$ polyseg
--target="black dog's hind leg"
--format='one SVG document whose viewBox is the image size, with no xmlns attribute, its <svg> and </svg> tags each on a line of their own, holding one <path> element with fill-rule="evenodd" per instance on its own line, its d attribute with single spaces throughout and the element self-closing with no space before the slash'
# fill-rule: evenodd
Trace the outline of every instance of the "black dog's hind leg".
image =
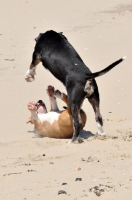
<svg viewBox="0 0 132 200">
<path fill-rule="evenodd" d="M 80 114 L 80 111 L 82 104 L 83 103 L 85 94 L 82 87 L 79 86 L 81 85 L 76 85 L 72 88 L 71 84 L 68 90 L 68 97 L 70 108 L 71 113 L 73 120 L 74 131 L 73 136 L 71 140 L 70 142 L 69 140 L 69 143 L 73 143 L 78 142 L 78 143 L 82 142 L 81 138 L 79 138 L 79 134 L 82 126 L 82 122 Z"/>
<path fill-rule="evenodd" d="M 74 130 L 73 136 L 71 140 L 70 140 L 68 144 L 77 142 L 80 143 L 81 142 L 78 136 L 79 136 L 80 131 L 82 124 L 81 118 L 80 115 L 80 108 L 77 107 L 79 106 L 75 104 L 71 104 L 71 111 L 73 120 Z"/>
<path fill-rule="evenodd" d="M 93 78 L 93 80 L 88 80 L 86 83 L 84 90 L 87 93 L 86 98 L 88 99 L 92 106 L 94 110 L 95 114 L 95 118 L 97 125 L 98 131 L 98 135 L 104 136 L 106 135 L 103 128 L 103 122 L 102 117 L 100 113 L 99 104 L 100 100 L 99 96 L 98 87 L 96 82 Z"/>
<path fill-rule="evenodd" d="M 99 104 L 99 100 L 95 95 L 94 93 L 92 96 L 88 97 L 88 99 L 92 106 L 94 110 L 95 114 L 95 118 L 97 125 L 98 131 L 98 135 L 105 136 L 106 136 L 105 131 L 104 133 L 103 122 L 102 117 L 100 113 Z"/>
</svg>

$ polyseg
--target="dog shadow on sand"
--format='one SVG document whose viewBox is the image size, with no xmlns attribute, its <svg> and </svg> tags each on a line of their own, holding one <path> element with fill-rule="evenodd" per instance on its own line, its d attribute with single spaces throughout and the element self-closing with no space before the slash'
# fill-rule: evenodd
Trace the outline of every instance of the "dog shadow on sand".
<svg viewBox="0 0 132 200">
<path fill-rule="evenodd" d="M 95 136 L 96 135 L 92 133 L 92 132 L 84 130 L 81 130 L 79 136 L 80 137 L 83 139 L 88 139 Z"/>
<path fill-rule="evenodd" d="M 92 132 L 84 130 L 81 130 L 79 136 L 80 137 L 83 139 L 87 139 L 86 140 L 90 138 L 95 136 L 96 135 L 92 133 Z M 36 134 L 35 133 L 32 129 L 32 131 L 30 130 L 26 132 L 30 133 L 34 133 L 33 139 L 34 138 L 43 138 L 43 137 Z"/>
</svg>

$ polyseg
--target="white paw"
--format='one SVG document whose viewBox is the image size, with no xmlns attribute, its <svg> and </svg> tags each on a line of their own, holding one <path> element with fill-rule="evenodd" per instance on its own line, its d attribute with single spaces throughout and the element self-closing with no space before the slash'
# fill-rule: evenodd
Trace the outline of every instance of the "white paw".
<svg viewBox="0 0 132 200">
<path fill-rule="evenodd" d="M 36 74 L 35 71 L 36 68 L 35 67 L 33 68 L 28 70 L 25 75 L 25 80 L 28 82 L 30 82 L 34 81 L 35 77 L 33 76 Z"/>
<path fill-rule="evenodd" d="M 66 95 L 58 90 L 55 90 L 54 95 L 56 98 L 63 99 L 65 97 L 63 96 L 67 96 Z"/>
<path fill-rule="evenodd" d="M 102 136 L 106 136 L 106 133 L 104 131 L 103 125 L 102 125 L 97 122 L 98 134 L 98 135 Z"/>
<path fill-rule="evenodd" d="M 102 133 L 98 132 L 99 137 L 100 136 L 104 136 L 105 138 L 106 134 L 105 132 Z"/>
<path fill-rule="evenodd" d="M 57 99 L 58 98 L 62 99 L 62 94 L 59 90 L 55 90 L 54 95 Z"/>
</svg>

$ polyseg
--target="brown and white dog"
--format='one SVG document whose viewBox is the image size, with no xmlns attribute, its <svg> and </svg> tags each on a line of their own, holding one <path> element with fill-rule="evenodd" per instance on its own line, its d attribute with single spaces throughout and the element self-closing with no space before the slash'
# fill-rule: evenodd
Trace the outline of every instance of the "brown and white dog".
<svg viewBox="0 0 132 200">
<path fill-rule="evenodd" d="M 31 102 L 28 103 L 28 108 L 31 112 L 31 116 L 27 122 L 27 123 L 31 122 L 30 123 L 34 124 L 34 129 L 36 133 L 40 136 L 44 137 L 57 138 L 68 138 L 72 137 L 74 131 L 73 126 L 73 122 L 71 114 L 68 100 L 67 95 L 66 95 L 58 90 L 55 91 L 53 86 L 48 86 L 47 90 L 47 94 L 48 94 L 51 106 L 51 108 L 50 112 L 47 112 L 46 106 L 42 100 L 39 100 L 37 103 Z M 62 99 L 66 104 L 67 106 L 66 110 L 60 111 L 57 104 L 56 98 Z M 86 115 L 85 113 L 81 108 L 80 113 L 81 118 L 82 122 L 82 126 L 81 128 L 82 130 L 85 125 L 86 121 Z"/>
</svg>

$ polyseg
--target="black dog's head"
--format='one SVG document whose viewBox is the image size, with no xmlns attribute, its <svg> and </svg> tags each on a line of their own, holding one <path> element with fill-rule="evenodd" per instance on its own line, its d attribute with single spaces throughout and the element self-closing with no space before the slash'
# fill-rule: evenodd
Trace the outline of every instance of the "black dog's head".
<svg viewBox="0 0 132 200">
<path fill-rule="evenodd" d="M 40 33 L 38 37 L 35 38 L 35 41 L 38 42 L 39 40 L 45 33 Z M 67 39 L 63 34 L 63 32 L 59 32 L 61 33 L 58 33 L 61 37 L 67 40 Z M 57 33 L 55 32 L 51 30 L 52 31 L 47 31 L 50 32 Z M 46 31 L 46 33 L 47 33 L 47 32 Z"/>
</svg>

